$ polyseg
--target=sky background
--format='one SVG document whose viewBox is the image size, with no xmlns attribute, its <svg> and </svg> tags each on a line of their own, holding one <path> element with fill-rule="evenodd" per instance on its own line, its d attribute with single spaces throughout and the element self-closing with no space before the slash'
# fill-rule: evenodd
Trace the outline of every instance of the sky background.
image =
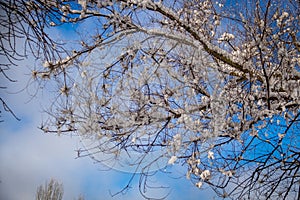
<svg viewBox="0 0 300 200">
<path fill-rule="evenodd" d="M 127 199 L 133 200 L 142 198 L 138 190 L 139 175 L 134 179 L 131 185 L 132 188 L 126 193 L 112 197 L 109 193 L 116 193 L 126 186 L 132 174 L 111 170 L 103 172 L 101 164 L 95 164 L 91 158 L 85 158 L 75 159 L 77 155 L 76 149 L 80 149 L 81 145 L 78 138 L 69 136 L 59 136 L 52 134 L 46 134 L 38 129 L 42 121 L 47 118 L 43 111 L 45 107 L 49 106 L 49 98 L 50 94 L 46 90 L 38 92 L 33 99 L 30 95 L 35 94 L 36 87 L 29 82 L 31 69 L 37 64 L 34 59 L 25 60 L 8 72 L 12 78 L 19 81 L 16 83 L 8 83 L 2 76 L 0 77 L 1 85 L 7 86 L 8 90 L 0 90 L 0 96 L 6 100 L 6 101 L 21 121 L 17 121 L 9 113 L 0 113 L 5 121 L 0 124 L 0 200 L 27 200 L 34 199 L 37 187 L 53 178 L 64 185 L 64 200 L 74 199 L 81 194 L 88 200 Z M 166 199 L 170 199 L 174 200 L 179 199 L 191 200 L 196 199 L 213 199 L 214 193 L 210 190 L 200 190 L 194 186 L 190 181 L 183 178 L 178 178 L 180 174 L 184 173 L 181 168 L 172 165 L 172 170 L 176 172 L 171 175 L 159 173 L 155 178 L 153 184 L 157 186 L 169 186 L 169 189 L 149 191 L 148 195 L 155 197 L 161 197 L 168 193 L 170 193 Z M 70 30 L 60 30 L 64 36 L 64 31 Z M 23 49 L 21 42 L 19 48 Z"/>
</svg>

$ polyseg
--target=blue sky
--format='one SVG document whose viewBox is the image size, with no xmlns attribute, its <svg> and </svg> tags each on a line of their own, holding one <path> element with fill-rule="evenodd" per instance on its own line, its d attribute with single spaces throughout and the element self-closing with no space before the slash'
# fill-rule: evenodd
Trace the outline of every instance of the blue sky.
<svg viewBox="0 0 300 200">
<path fill-rule="evenodd" d="M 102 166 L 94 163 L 92 159 L 88 158 L 75 159 L 77 155 L 76 149 L 80 148 L 81 144 L 78 138 L 69 136 L 58 136 L 51 134 L 45 134 L 37 128 L 47 116 L 41 112 L 49 103 L 49 95 L 46 91 L 40 92 L 33 98 L 30 96 L 35 93 L 36 87 L 31 85 L 27 85 L 30 78 L 30 69 L 37 63 L 30 58 L 19 63 L 19 67 L 14 68 L 8 73 L 19 82 L 13 84 L 5 82 L 1 76 L 1 85 L 9 86 L 7 90 L 0 90 L 1 95 L 9 104 L 21 121 L 17 121 L 10 115 L 6 113 L 1 113 L 5 121 L 0 124 L 0 199 L 11 200 L 28 199 L 34 199 L 36 190 L 39 185 L 44 183 L 51 178 L 55 179 L 64 184 L 64 199 L 73 199 L 82 194 L 86 200 L 119 199 L 142 199 L 138 190 L 139 175 L 131 183 L 132 188 L 126 194 L 113 197 L 109 193 L 116 193 L 126 186 L 132 174 L 112 170 L 106 171 L 102 171 Z M 184 173 L 181 168 L 174 166 L 171 169 L 176 172 L 171 175 L 159 173 L 155 178 L 155 185 L 170 186 L 169 190 L 154 190 L 149 191 L 148 195 L 158 197 L 164 196 L 166 193 L 170 192 L 169 196 L 165 199 L 184 199 L 188 200 L 199 199 L 213 199 L 214 193 L 209 190 L 200 190 L 191 184 L 192 183 L 184 178 L 176 178 Z M 63 34 L 65 30 L 61 29 L 59 34 Z M 54 31 L 54 36 L 58 33 Z"/>
</svg>

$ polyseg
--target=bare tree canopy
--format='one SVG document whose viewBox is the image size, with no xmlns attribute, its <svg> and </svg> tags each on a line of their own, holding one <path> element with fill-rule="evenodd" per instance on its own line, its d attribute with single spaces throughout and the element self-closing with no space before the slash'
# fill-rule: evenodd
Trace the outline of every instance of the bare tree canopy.
<svg viewBox="0 0 300 200">
<path fill-rule="evenodd" d="M 36 200 L 62 200 L 63 194 L 63 188 L 62 184 L 59 184 L 56 180 L 52 179 L 50 181 L 43 186 L 44 185 L 40 185 L 37 189 L 36 196 Z"/>
<path fill-rule="evenodd" d="M 50 181 L 45 183 L 45 185 L 40 185 L 37 189 L 35 199 L 38 200 L 62 200 L 64 191 L 63 188 L 63 184 L 60 184 L 57 180 L 53 179 L 50 179 Z M 76 197 L 77 200 L 84 200 L 84 197 L 81 195 L 79 195 L 77 199 Z"/>
<path fill-rule="evenodd" d="M 54 83 L 51 89 L 54 90 L 55 99 L 48 112 L 51 117 L 40 126 L 43 131 L 52 133 L 79 134 L 87 147 L 78 151 L 78 156 L 90 156 L 97 161 L 106 163 L 121 160 L 124 155 L 134 154 L 135 161 L 127 164 L 133 167 L 145 177 L 150 176 L 154 165 L 161 162 L 167 165 L 178 164 L 186 167 L 186 176 L 199 188 L 206 184 L 214 189 L 219 196 L 237 199 L 300 199 L 299 187 L 300 181 L 299 168 L 300 146 L 299 148 L 300 58 L 299 23 L 300 5 L 298 0 L 279 1 L 275 0 L 238 1 L 190 0 L 91 0 L 65 1 L 30 1 L 12 0 L 0 5 L 10 9 L 12 17 L 22 17 L 17 27 L 9 21 L 7 26 L 28 36 L 31 51 L 39 59 L 40 65 L 31 70 L 33 81 L 39 83 Z M 57 28 L 62 28 L 71 24 L 79 26 L 66 44 L 57 39 L 51 38 L 47 31 Z M 10 46 L 8 57 L 13 54 L 14 47 Z M 29 33 L 19 27 L 31 28 Z M 146 156 L 156 154 L 149 161 Z M 11 41 L 11 35 L 3 37 Z"/>
</svg>

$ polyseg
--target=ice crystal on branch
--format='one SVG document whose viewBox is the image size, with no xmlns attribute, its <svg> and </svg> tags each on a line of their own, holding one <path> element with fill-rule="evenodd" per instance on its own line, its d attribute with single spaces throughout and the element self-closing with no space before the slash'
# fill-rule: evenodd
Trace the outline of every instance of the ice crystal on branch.
<svg viewBox="0 0 300 200">
<path fill-rule="evenodd" d="M 226 32 L 221 35 L 222 36 L 218 39 L 221 43 L 221 41 L 229 41 L 234 39 L 236 37 L 234 35 Z"/>
<path fill-rule="evenodd" d="M 203 180 L 209 180 L 210 179 L 210 175 L 211 175 L 209 170 L 205 170 L 201 173 L 200 178 Z"/>
<path fill-rule="evenodd" d="M 173 156 L 169 159 L 168 164 L 174 164 L 177 159 L 177 157 L 175 156 Z"/>
<path fill-rule="evenodd" d="M 201 188 L 203 184 L 203 182 L 198 182 L 194 185 L 196 185 L 196 187 Z"/>
<path fill-rule="evenodd" d="M 208 157 L 210 159 L 214 159 L 214 154 L 211 150 L 210 152 L 209 150 L 207 158 Z"/>
</svg>

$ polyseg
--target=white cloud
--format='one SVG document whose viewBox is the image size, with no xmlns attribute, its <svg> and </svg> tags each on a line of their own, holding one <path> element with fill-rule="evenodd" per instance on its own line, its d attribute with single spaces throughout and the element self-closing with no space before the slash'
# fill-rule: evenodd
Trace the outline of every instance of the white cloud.
<svg viewBox="0 0 300 200">
<path fill-rule="evenodd" d="M 43 135 L 37 131 L 36 127 L 32 127 L 31 124 L 27 124 L 25 128 L 16 132 L 8 132 L 8 129 L 1 133 L 0 161 L 1 159 L 0 166 L 1 188 L 1 194 L 7 196 L 8 199 L 33 199 L 34 193 L 38 185 L 44 182 L 51 177 L 56 178 L 60 181 L 67 180 L 77 168 L 78 170 L 82 167 L 82 162 L 78 162 L 74 159 L 75 155 L 74 149 L 75 149 L 74 143 L 71 139 L 66 137 L 64 138 L 55 137 L 50 135 Z M 72 188 L 79 190 L 79 184 L 72 182 Z"/>
</svg>

